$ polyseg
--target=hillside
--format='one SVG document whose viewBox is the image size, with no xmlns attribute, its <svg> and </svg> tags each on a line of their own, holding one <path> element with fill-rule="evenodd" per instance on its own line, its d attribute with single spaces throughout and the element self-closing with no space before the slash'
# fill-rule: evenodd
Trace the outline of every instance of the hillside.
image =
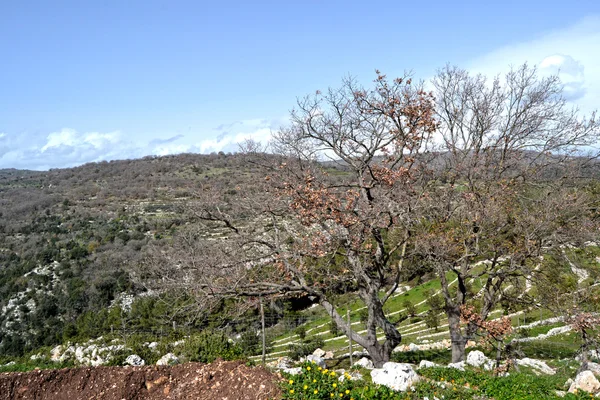
<svg viewBox="0 0 600 400">
<path fill-rule="evenodd" d="M 83 315 L 104 310 L 121 296 L 139 293 L 143 288 L 133 286 L 126 271 L 127 267 L 136 263 L 149 243 L 166 242 L 179 227 L 190 222 L 191 218 L 185 211 L 187 202 L 193 200 L 198 193 L 208 188 L 229 193 L 231 197 L 252 195 L 252 181 L 263 178 L 241 155 L 183 155 L 169 157 L 149 157 L 142 159 L 87 164 L 76 168 L 51 170 L 47 172 L 0 170 L 0 354 L 17 356 L 40 346 L 56 344 L 75 336 L 93 336 L 102 332 L 102 327 L 76 327 Z M 182 317 L 181 324 L 191 324 Z"/>
<path fill-rule="evenodd" d="M 186 359 L 195 359 L 194 350 L 178 349 L 176 343 L 206 328 L 222 328 L 246 347 L 242 354 L 256 361 L 260 360 L 260 344 L 255 332 L 261 325 L 258 302 L 252 300 L 239 307 L 234 303 L 222 303 L 213 314 L 197 307 L 197 300 L 185 293 L 158 293 L 149 291 L 131 278 L 131 270 L 152 250 L 170 246 L 177 232 L 199 229 L 208 237 L 223 237 L 223 232 L 216 232 L 194 217 L 193 203 L 206 200 L 206 192 L 217 192 L 224 196 L 223 208 L 247 198 L 267 200 L 264 193 L 259 192 L 256 182 L 264 180 L 264 173 L 250 156 L 221 154 L 205 155 L 184 155 L 86 164 L 80 167 L 43 172 L 10 170 L 0 170 L 0 207 L 2 215 L 0 226 L 0 354 L 7 361 L 27 354 L 47 360 L 54 358 L 73 363 L 121 363 L 132 351 L 153 363 L 168 351 Z M 395 323 L 403 337 L 399 352 L 422 351 L 421 359 L 430 351 L 441 351 L 441 358 L 448 357 L 449 336 L 446 317 L 440 306 L 440 281 L 426 269 L 407 268 L 404 280 L 385 308 L 386 315 Z M 347 338 L 333 326 L 324 309 L 311 307 L 311 299 L 304 297 L 280 298 L 265 304 L 268 342 L 267 361 L 292 353 L 306 353 L 319 346 L 343 361 L 348 349 Z M 529 356 L 538 355 L 540 346 L 529 340 L 554 329 L 555 354 L 576 354 L 580 345 L 561 317 L 537 308 L 535 300 L 524 304 L 503 304 L 492 311 L 491 318 L 509 315 L 515 330 L 512 337 L 522 342 L 523 351 Z M 565 248 L 563 252 L 571 262 L 560 267 L 560 279 L 595 289 L 600 277 L 600 250 L 594 242 L 580 248 Z M 338 311 L 345 316 L 349 313 L 352 325 L 358 332 L 363 332 L 365 306 L 352 291 L 341 286 L 331 293 L 342 306 Z M 100 336 L 98 346 L 111 346 L 111 340 L 131 350 L 96 359 L 86 353 Z M 476 298 L 482 294 L 484 276 L 468 281 L 468 289 Z M 344 178 L 343 167 L 327 164 L 332 180 Z M 522 280 L 525 295 L 535 296 L 543 289 Z M 66 345 L 54 353 L 49 350 L 60 344 Z M 446 278 L 456 287 L 454 277 L 449 273 Z M 508 281 L 502 289 L 510 293 L 511 285 Z M 65 349 L 70 346 L 74 349 L 70 357 Z M 147 346 L 156 342 L 159 350 Z M 488 260 L 480 260 L 478 265 L 483 266 Z M 82 353 L 75 357 L 78 347 Z"/>
</svg>

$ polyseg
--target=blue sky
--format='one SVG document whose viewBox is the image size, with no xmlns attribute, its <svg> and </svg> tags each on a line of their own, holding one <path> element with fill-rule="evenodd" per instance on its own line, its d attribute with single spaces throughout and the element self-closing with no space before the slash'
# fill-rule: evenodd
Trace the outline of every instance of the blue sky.
<svg viewBox="0 0 600 400">
<path fill-rule="evenodd" d="M 596 0 L 562 1 L 435 1 L 423 2 L 381 1 L 218 1 L 50 1 L 0 1 L 0 168 L 44 169 L 79 165 L 85 162 L 187 152 L 235 151 L 237 142 L 247 137 L 268 141 L 270 131 L 284 123 L 296 97 L 339 84 L 342 77 L 351 74 L 366 84 L 373 78 L 376 67 L 392 77 L 410 69 L 417 77 L 426 79 L 447 62 L 492 76 L 525 61 L 539 66 L 542 72 L 560 72 L 574 101 L 586 112 L 600 105 L 600 2 Z"/>
</svg>

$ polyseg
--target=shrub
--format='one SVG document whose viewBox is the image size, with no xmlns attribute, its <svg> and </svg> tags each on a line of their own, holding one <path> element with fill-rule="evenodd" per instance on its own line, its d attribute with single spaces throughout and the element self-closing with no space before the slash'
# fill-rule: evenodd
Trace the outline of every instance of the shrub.
<svg viewBox="0 0 600 400">
<path fill-rule="evenodd" d="M 194 361 L 206 363 L 210 363 L 219 358 L 226 360 L 242 359 L 244 351 L 241 348 L 230 340 L 226 334 L 222 332 L 205 330 L 199 334 L 191 337 L 186 341 L 182 353 L 190 361 Z"/>
<path fill-rule="evenodd" d="M 339 329 L 336 323 L 333 320 L 329 322 L 329 331 L 332 336 L 338 336 L 339 332 Z"/>
<path fill-rule="evenodd" d="M 416 314 L 416 308 L 414 304 L 409 300 L 407 299 L 405 299 L 402 304 L 402 305 L 406 312 L 409 316 L 414 317 Z"/>
<path fill-rule="evenodd" d="M 302 340 L 304 340 L 306 337 L 306 328 L 304 325 L 300 325 L 294 329 L 294 333 Z"/>
<path fill-rule="evenodd" d="M 289 349 L 288 356 L 293 359 L 296 360 L 311 354 L 318 348 L 323 347 L 324 343 L 323 339 L 319 337 L 313 337 L 304 340 L 298 344 L 290 344 Z"/>
</svg>

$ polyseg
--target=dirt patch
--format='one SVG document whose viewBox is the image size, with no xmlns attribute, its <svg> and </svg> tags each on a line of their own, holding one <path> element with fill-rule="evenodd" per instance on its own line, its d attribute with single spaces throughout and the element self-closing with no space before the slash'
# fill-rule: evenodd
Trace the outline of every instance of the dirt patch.
<svg viewBox="0 0 600 400">
<path fill-rule="evenodd" d="M 261 367 L 249 367 L 241 362 L 228 362 L 218 361 L 211 364 L 190 363 L 172 366 L 116 367 L 92 367 L 55 370 L 41 370 L 24 373 L 0 373 L 0 399 L 5 400 L 14 399 L 57 400 L 100 399 L 105 400 L 168 399 L 223 400 L 245 399 L 252 400 L 280 399 L 280 391 L 277 384 L 281 377 Z"/>
</svg>

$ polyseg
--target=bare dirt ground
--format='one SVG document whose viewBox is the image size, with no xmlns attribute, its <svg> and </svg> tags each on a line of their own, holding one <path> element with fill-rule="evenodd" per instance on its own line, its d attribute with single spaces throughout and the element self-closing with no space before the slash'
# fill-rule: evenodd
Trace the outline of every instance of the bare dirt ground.
<svg viewBox="0 0 600 400">
<path fill-rule="evenodd" d="M 249 367 L 241 362 L 231 362 L 217 361 L 211 364 L 190 363 L 173 366 L 113 367 L 92 367 L 55 370 L 39 370 L 23 373 L 0 373 L 0 400 L 24 399 L 49 400 L 65 400 L 94 399 L 101 400 L 170 399 L 219 400 L 233 400 L 238 399 L 259 400 L 276 399 L 281 397 L 277 382 L 282 378 L 261 367 Z"/>
</svg>

